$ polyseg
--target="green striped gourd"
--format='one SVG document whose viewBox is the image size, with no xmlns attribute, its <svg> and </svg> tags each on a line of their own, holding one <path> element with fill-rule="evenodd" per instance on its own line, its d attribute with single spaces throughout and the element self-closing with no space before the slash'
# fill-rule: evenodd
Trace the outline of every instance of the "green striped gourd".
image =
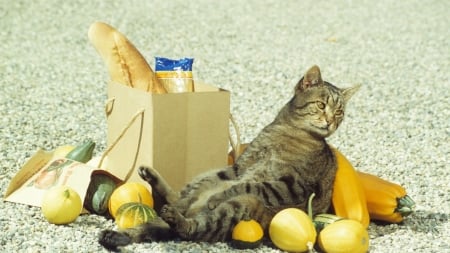
<svg viewBox="0 0 450 253">
<path fill-rule="evenodd" d="M 130 202 L 120 206 L 116 213 L 115 221 L 117 225 L 120 229 L 124 229 L 134 227 L 148 222 L 156 218 L 157 214 L 155 210 L 147 205 L 139 202 Z"/>
</svg>

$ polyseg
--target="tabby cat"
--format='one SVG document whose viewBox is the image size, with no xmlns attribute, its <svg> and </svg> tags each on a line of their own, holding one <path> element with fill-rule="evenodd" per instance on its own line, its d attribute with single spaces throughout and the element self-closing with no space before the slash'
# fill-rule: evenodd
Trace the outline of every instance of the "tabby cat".
<svg viewBox="0 0 450 253">
<path fill-rule="evenodd" d="M 100 234 L 99 243 L 110 250 L 136 242 L 170 240 L 176 238 L 187 240 L 213 242 L 230 240 L 232 228 L 242 219 L 256 219 L 267 232 L 268 226 L 274 214 L 285 208 L 294 207 L 306 210 L 308 197 L 314 192 L 313 210 L 319 213 L 326 212 L 330 207 L 333 183 L 336 170 L 335 158 L 325 139 L 335 131 L 343 120 L 346 103 L 359 87 L 340 89 L 329 83 L 322 80 L 320 70 L 317 66 L 312 66 L 296 85 L 294 96 L 280 111 L 272 123 L 264 128 L 232 166 L 209 172 L 196 178 L 179 193 L 173 191 L 167 183 L 155 170 L 145 167 L 139 167 L 139 175 L 152 186 L 154 196 L 158 195 L 165 205 L 159 210 L 159 218 L 140 226 L 120 231 L 106 230 Z"/>
</svg>

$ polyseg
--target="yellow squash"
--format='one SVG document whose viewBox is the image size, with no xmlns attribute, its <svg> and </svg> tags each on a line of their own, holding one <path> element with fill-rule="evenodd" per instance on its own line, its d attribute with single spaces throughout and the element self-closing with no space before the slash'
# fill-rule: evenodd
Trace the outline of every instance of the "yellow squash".
<svg viewBox="0 0 450 253">
<path fill-rule="evenodd" d="M 351 164 L 345 157 L 345 156 L 336 149 L 332 147 L 332 149 L 335 155 L 337 164 L 337 170 L 333 190 L 332 202 L 334 209 L 336 215 L 345 218 L 356 220 L 362 224 L 364 228 L 368 227 L 370 220 L 369 213 L 367 207 L 365 193 L 356 171 Z"/>
<path fill-rule="evenodd" d="M 276 214 L 273 218 L 269 226 L 269 236 L 273 243 L 281 250 L 292 252 L 303 252 L 311 250 L 316 240 L 317 233 L 310 216 L 301 210 L 296 208 L 286 208 Z"/>
<path fill-rule="evenodd" d="M 406 194 L 406 190 L 400 185 L 393 183 L 371 174 L 360 172 L 357 173 L 360 182 L 362 183 L 366 198 L 368 211 L 371 219 L 395 223 L 398 223 L 402 221 L 404 217 L 412 213 L 414 209 L 415 205 L 414 201 Z"/>
<path fill-rule="evenodd" d="M 41 205 L 41 210 L 43 215 L 50 223 L 55 224 L 68 224 L 76 220 L 80 214 L 82 210 L 82 202 L 79 194 L 71 187 L 64 185 L 53 187 L 46 191 L 43 197 Z"/>
<path fill-rule="evenodd" d="M 368 251 L 369 245 L 369 236 L 367 231 L 362 225 L 362 224 L 354 220 L 344 219 L 345 220 L 340 220 L 328 225 L 319 233 L 318 240 L 319 247 L 326 253 L 364 253 Z"/>
</svg>

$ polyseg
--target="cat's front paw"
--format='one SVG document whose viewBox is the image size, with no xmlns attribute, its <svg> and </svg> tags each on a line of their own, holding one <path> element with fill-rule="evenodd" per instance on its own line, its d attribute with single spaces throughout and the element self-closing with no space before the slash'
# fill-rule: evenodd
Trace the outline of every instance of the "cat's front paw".
<svg viewBox="0 0 450 253">
<path fill-rule="evenodd" d="M 99 236 L 98 242 L 105 248 L 111 251 L 118 251 L 118 247 L 123 246 L 125 246 L 132 243 L 132 240 L 127 234 L 116 231 L 110 230 L 102 230 Z"/>
<path fill-rule="evenodd" d="M 223 202 L 223 199 L 218 197 L 216 196 L 218 195 L 214 195 L 210 197 L 207 202 L 207 205 L 210 210 L 212 210 L 216 208 L 218 206 Z"/>
<path fill-rule="evenodd" d="M 175 229 L 176 233 L 182 238 L 187 239 L 189 239 L 193 231 L 191 225 L 191 223 L 187 221 L 187 219 L 175 208 L 169 205 L 166 205 L 161 208 L 160 214 L 161 218 L 167 223 L 168 223 L 171 228 Z"/>
<path fill-rule="evenodd" d="M 160 213 L 161 218 L 171 226 L 173 225 L 177 225 L 177 224 L 182 217 L 182 215 L 173 207 L 169 205 L 165 205 L 161 208 Z"/>
</svg>

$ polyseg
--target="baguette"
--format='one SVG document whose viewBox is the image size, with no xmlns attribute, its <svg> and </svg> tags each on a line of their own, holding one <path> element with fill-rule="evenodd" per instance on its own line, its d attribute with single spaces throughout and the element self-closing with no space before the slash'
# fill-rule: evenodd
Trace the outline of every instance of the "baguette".
<svg viewBox="0 0 450 253">
<path fill-rule="evenodd" d="M 90 27 L 88 33 L 89 39 L 100 55 L 107 66 L 112 82 L 115 82 L 146 91 L 159 94 L 166 93 L 165 89 L 160 83 L 155 74 L 145 59 L 132 43 L 121 33 L 109 25 L 101 22 L 95 22 Z"/>
</svg>

